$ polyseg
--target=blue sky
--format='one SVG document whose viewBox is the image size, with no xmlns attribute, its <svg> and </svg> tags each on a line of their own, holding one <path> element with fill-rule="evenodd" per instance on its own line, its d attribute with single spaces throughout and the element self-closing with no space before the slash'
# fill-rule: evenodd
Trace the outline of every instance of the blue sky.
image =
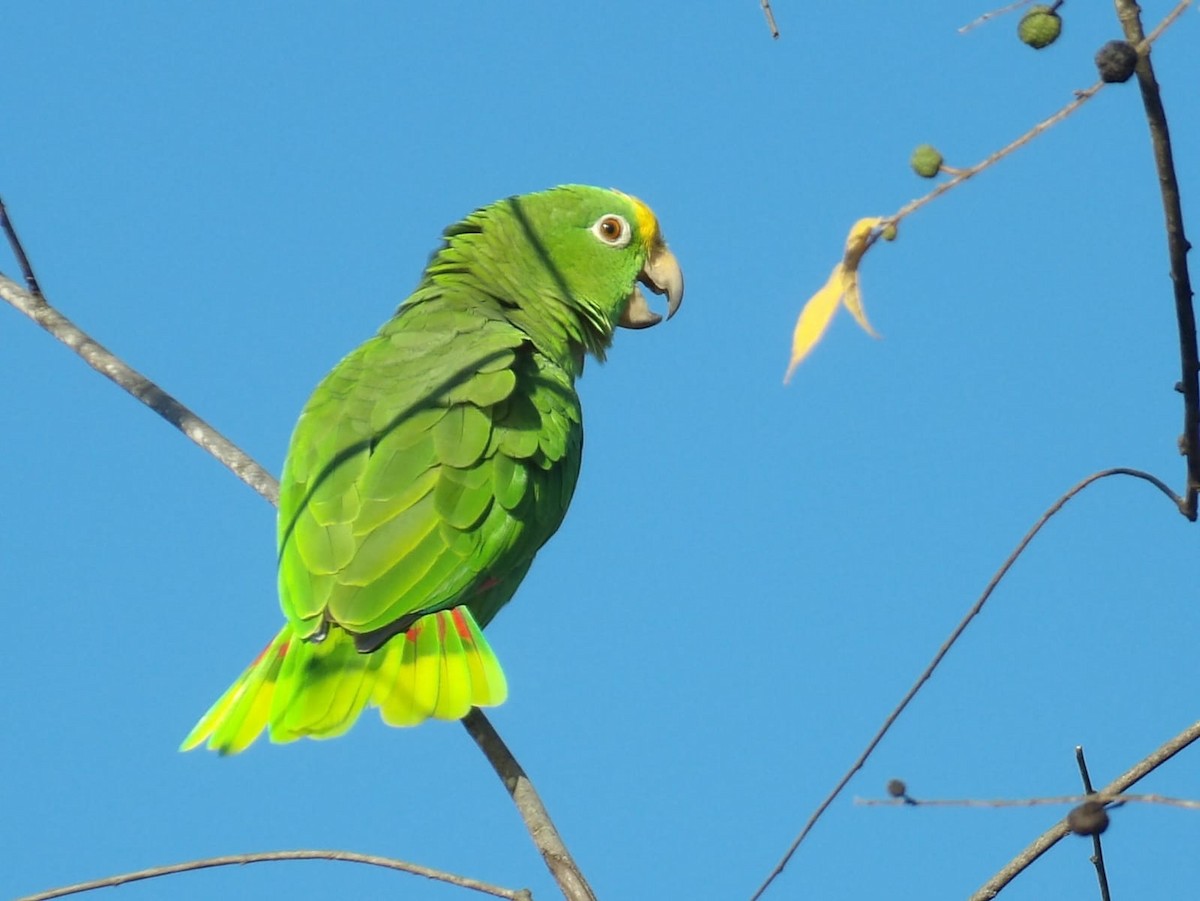
<svg viewBox="0 0 1200 901">
<path fill-rule="evenodd" d="M 854 219 L 888 213 L 928 188 L 907 169 L 912 146 L 935 142 L 953 166 L 975 163 L 1094 82 L 1093 51 L 1119 33 L 1110 7 L 1067 3 L 1062 41 L 1038 54 L 1015 41 L 1015 17 L 957 35 L 987 5 L 776 3 L 783 39 L 772 43 L 755 2 L 645 4 L 27 4 L 6 10 L 0 186 L 52 302 L 277 473 L 296 413 L 327 368 L 377 327 L 412 287 L 442 228 L 486 201 L 567 181 L 619 186 L 651 204 L 688 278 L 685 308 L 668 326 L 620 335 L 606 366 L 590 365 L 580 386 L 589 431 L 582 478 L 568 519 L 490 634 L 510 678 L 510 700 L 491 717 L 533 779 L 601 898 L 747 898 L 1034 519 L 1069 485 L 1105 466 L 1140 466 L 1181 487 L 1177 342 L 1158 192 L 1136 87 L 1116 86 L 1014 157 L 914 216 L 863 264 L 864 301 L 882 340 L 866 338 L 844 314 L 786 389 L 780 384 L 796 312 L 827 275 Z M 495 776 L 457 723 L 391 731 L 370 714 L 338 741 L 258 746 L 233 760 L 174 750 L 195 720 L 276 629 L 273 510 L 209 458 L 14 312 L 0 310 L 1 566 L 7 625 L 1 896 L 212 854 L 332 846 L 399 857 L 556 898 L 556 891 Z M 1113 479 L 1088 490 L 1049 525 L 768 898 L 964 897 L 1057 818 L 1053 810 L 889 810 L 852 805 L 899 775 L 918 797 L 1018 797 L 1078 791 L 1073 746 L 1082 742 L 1100 785 L 1195 720 L 1200 668 L 1195 566 L 1199 533 L 1146 484 Z M 214 871 L 121 888 L 121 898 L 466 896 L 460 891 L 347 865 L 303 863 Z M 1197 814 L 1142 806 L 1118 811 L 1104 842 L 1113 889 L 1121 897 L 1172 897 L 1200 879 Z M 1155 49 L 1193 232 L 1200 184 L 1196 15 L 1190 12 Z M 1020 878 L 1005 898 L 1093 897 L 1090 843 L 1072 838 Z M 1158 771 L 1143 790 L 1196 797 L 1191 753 Z M 1148 28 L 1174 4 L 1144 3 Z"/>
</svg>

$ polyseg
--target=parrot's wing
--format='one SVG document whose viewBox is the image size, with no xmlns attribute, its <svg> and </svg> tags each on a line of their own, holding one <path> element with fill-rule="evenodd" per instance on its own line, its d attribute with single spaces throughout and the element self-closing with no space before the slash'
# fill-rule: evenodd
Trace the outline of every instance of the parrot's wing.
<svg viewBox="0 0 1200 901">
<path fill-rule="evenodd" d="M 376 633 L 379 643 L 424 614 L 468 603 L 483 625 L 511 595 L 535 552 L 560 524 L 577 476 L 582 437 L 578 402 L 568 374 L 534 351 L 523 333 L 509 323 L 480 311 L 416 304 L 341 362 L 317 389 L 297 425 L 281 487 L 279 581 L 284 608 L 299 636 L 313 636 L 330 620 L 358 635 Z"/>
</svg>

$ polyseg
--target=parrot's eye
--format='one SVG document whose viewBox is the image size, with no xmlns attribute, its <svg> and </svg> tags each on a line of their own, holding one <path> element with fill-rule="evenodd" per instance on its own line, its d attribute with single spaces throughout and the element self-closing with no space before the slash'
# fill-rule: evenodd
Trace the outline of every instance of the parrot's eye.
<svg viewBox="0 0 1200 901">
<path fill-rule="evenodd" d="M 591 229 L 594 235 L 604 243 L 618 248 L 627 246 L 632 236 L 632 232 L 628 222 L 625 218 L 617 214 L 607 214 L 598 219 Z"/>
</svg>

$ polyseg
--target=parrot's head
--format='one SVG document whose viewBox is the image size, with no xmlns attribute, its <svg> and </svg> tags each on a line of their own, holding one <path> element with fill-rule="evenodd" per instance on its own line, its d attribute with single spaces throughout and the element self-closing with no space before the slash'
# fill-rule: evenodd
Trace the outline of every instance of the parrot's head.
<svg viewBox="0 0 1200 901">
<path fill-rule="evenodd" d="M 487 279 L 496 297 L 501 298 L 514 319 L 533 326 L 552 323 L 573 342 L 602 359 L 617 326 L 640 329 L 659 323 L 664 318 L 650 308 L 642 288 L 666 297 L 666 317 L 673 316 L 683 300 L 684 282 L 680 266 L 666 244 L 656 217 L 645 203 L 619 191 L 579 185 L 566 185 L 535 193 L 510 197 L 482 209 L 447 232 L 448 247 L 461 251 L 476 278 Z"/>
<path fill-rule="evenodd" d="M 667 297 L 667 319 L 674 315 L 683 300 L 684 282 L 679 264 L 665 243 L 657 218 L 645 202 L 619 191 L 571 185 L 517 199 L 531 207 L 531 224 L 541 220 L 543 240 L 550 267 L 560 271 L 571 292 L 603 311 L 610 327 L 617 325 L 639 329 L 657 324 L 664 318 L 651 310 L 640 286 Z"/>
</svg>

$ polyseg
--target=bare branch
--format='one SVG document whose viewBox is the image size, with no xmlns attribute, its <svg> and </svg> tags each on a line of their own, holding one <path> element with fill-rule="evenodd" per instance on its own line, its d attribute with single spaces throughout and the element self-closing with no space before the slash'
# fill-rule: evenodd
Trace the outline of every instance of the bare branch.
<svg viewBox="0 0 1200 901">
<path fill-rule="evenodd" d="M 109 379 L 172 424 L 191 440 L 227 467 L 240 479 L 275 506 L 278 500 L 278 485 L 274 477 L 213 427 L 172 396 L 118 358 L 49 304 L 41 294 L 32 293 L 0 274 L 0 298 L 27 316 L 81 357 L 89 366 Z"/>
<path fill-rule="evenodd" d="M 1193 0 L 1181 0 L 1159 23 L 1145 39 L 1147 54 L 1150 47 L 1162 34 L 1169 27 L 1180 17 Z M 1118 0 L 1118 10 L 1119 16 L 1125 4 Z M 1138 25 L 1140 30 L 1140 19 Z M 1136 3 L 1132 4 L 1136 7 Z"/>
<path fill-rule="evenodd" d="M 1025 808 L 1041 806 L 1076 805 L 1089 801 L 1096 801 L 1106 805 L 1143 804 L 1165 806 L 1191 810 L 1200 810 L 1200 800 L 1179 798 L 1157 794 L 1092 792 L 1087 794 L 1014 799 L 918 799 L 906 794 L 901 797 L 873 799 L 856 798 L 854 802 L 858 806 L 875 807 L 987 808 L 991 809 L 1010 808 Z"/>
<path fill-rule="evenodd" d="M 7 213 L 7 208 L 0 198 L 0 228 L 4 233 L 17 260 L 28 288 L 35 295 L 41 295 L 41 289 L 24 248 Z"/>
<path fill-rule="evenodd" d="M 1093 855 L 1091 860 L 1096 869 L 1101 897 L 1101 901 L 1112 901 L 1104 861 L 1100 832 L 1092 834 L 1093 844 Z M 1090 796 L 1095 796 L 1084 754 L 1083 747 L 1080 745 L 1075 748 L 1076 761 L 1079 768 L 1085 791 Z"/>
<path fill-rule="evenodd" d="M 1181 373 L 1179 387 L 1184 399 L 1184 427 L 1179 442 L 1180 451 L 1187 457 L 1187 484 L 1181 510 L 1189 520 L 1197 520 L 1197 494 L 1200 489 L 1200 360 L 1198 356 L 1195 314 L 1187 258 L 1190 245 L 1185 236 L 1180 193 L 1174 165 L 1167 119 L 1151 59 L 1150 44 L 1190 4 L 1190 0 L 1179 3 L 1147 39 L 1144 35 L 1137 0 L 1116 0 L 1115 4 L 1127 41 L 1141 49 L 1135 69 L 1150 133 L 1162 200 L 1180 345 Z"/>
<path fill-rule="evenodd" d="M 993 165 L 1030 142 L 1040 134 L 1062 121 L 1075 112 L 1106 86 L 1102 80 L 1076 93 L 1075 99 L 1050 116 L 1038 123 L 1022 135 L 976 164 L 964 169 L 956 169 L 953 177 L 937 186 L 926 194 L 904 205 L 886 221 L 895 224 L 917 210 Z"/>
<path fill-rule="evenodd" d="M 473 708 L 463 720 L 463 725 L 491 763 L 510 794 L 547 865 L 568 901 L 596 901 L 595 895 L 572 858 L 526 774 L 489 721 L 479 708 Z"/>
<path fill-rule="evenodd" d="M 767 24 L 773 39 L 778 39 L 780 35 L 769 0 L 760 0 Z"/>
<path fill-rule="evenodd" d="M 901 714 L 928 680 L 970 623 L 981 611 L 993 592 L 1032 540 L 1049 520 L 1070 500 L 1094 482 L 1111 476 L 1127 475 L 1149 482 L 1166 495 L 1178 506 L 1179 499 L 1167 485 L 1151 474 L 1138 470 L 1126 468 L 1114 468 L 1092 474 L 1071 488 L 1047 509 L 1023 538 L 989 582 L 981 595 L 938 650 L 933 659 L 886 719 L 864 750 L 813 813 L 782 858 L 751 898 L 755 901 L 760 898 L 777 876 L 781 874 L 796 851 L 820 818 L 864 764 Z"/>
<path fill-rule="evenodd" d="M 1003 7 L 984 13 L 972 21 L 958 29 L 959 34 L 964 34 L 982 25 L 993 18 L 1007 14 L 1016 10 L 1032 2 L 1032 0 L 1015 0 L 1015 1 Z"/>
<path fill-rule="evenodd" d="M 1065 818 L 1036 839 L 977 891 L 968 901 L 990 901 L 1007 885 L 1038 858 L 1070 832 Z M 1104 788 L 1098 795 L 1102 797 L 1119 795 L 1135 783 L 1200 738 L 1200 722 L 1197 722 L 1147 756 Z"/>
<path fill-rule="evenodd" d="M 223 856 L 152 868 L 77 884 L 22 897 L 15 901 L 44 901 L 117 885 L 210 868 L 266 862 L 304 860 L 327 860 L 370 865 L 409 873 L 511 901 L 532 901 L 532 895 L 527 889 L 515 890 L 500 887 L 458 875 L 391 858 L 334 850 L 292 850 Z"/>
</svg>

